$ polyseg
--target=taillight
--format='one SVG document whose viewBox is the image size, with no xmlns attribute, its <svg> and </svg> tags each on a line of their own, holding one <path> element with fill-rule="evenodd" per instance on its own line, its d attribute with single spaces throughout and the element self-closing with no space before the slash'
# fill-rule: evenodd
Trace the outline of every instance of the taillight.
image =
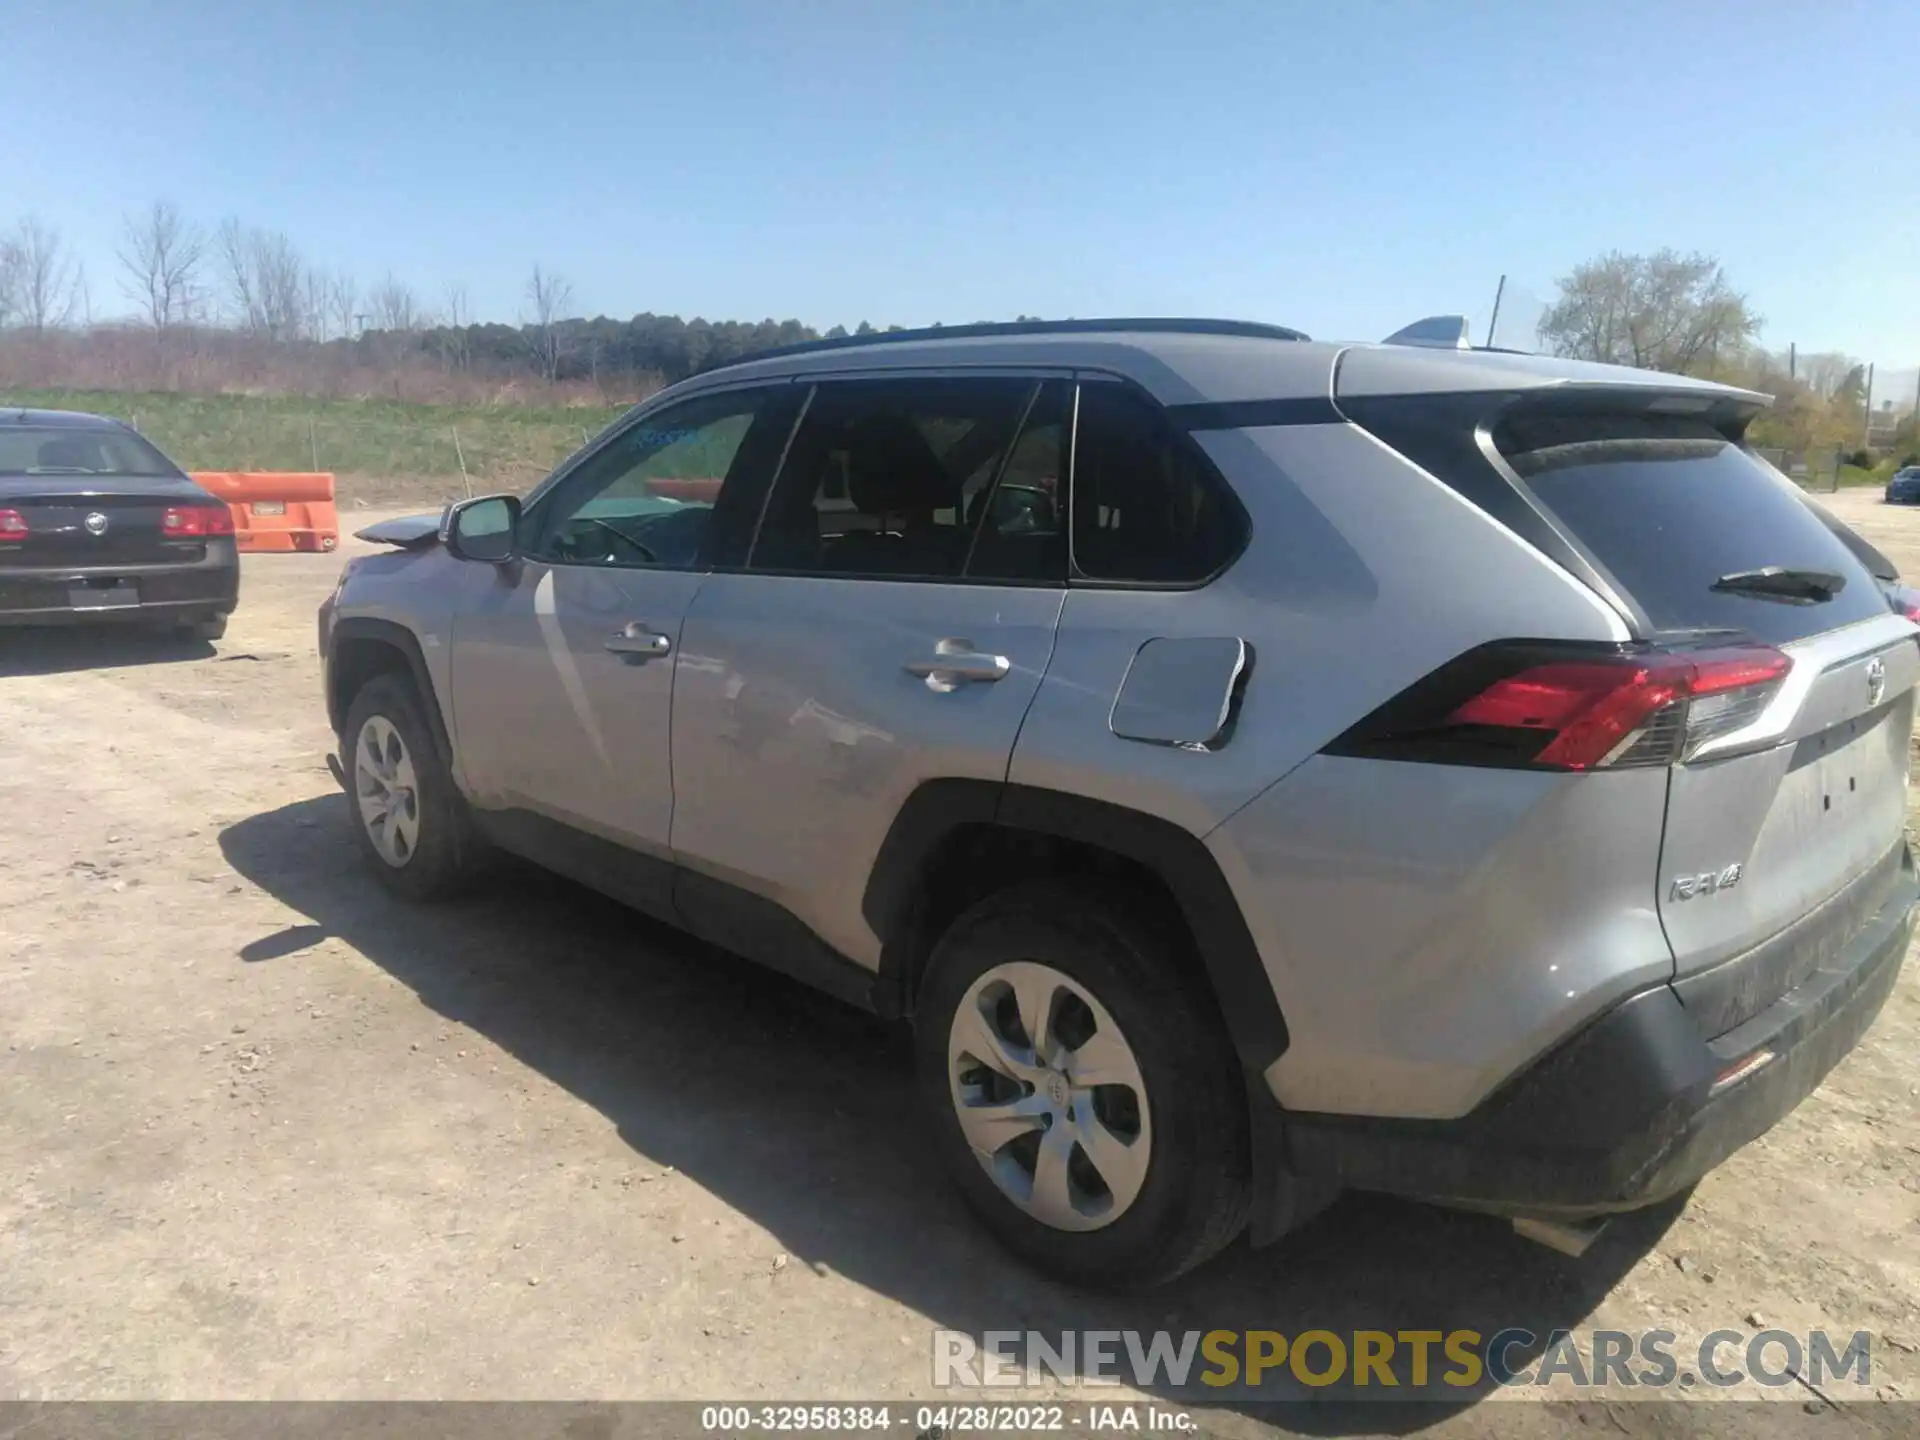
<svg viewBox="0 0 1920 1440">
<path fill-rule="evenodd" d="M 1893 583 L 1886 587 L 1890 605 L 1895 611 L 1911 621 L 1920 623 L 1920 590 L 1900 583 Z"/>
<path fill-rule="evenodd" d="M 1749 725 L 1772 699 L 1793 662 L 1771 646 L 1745 645 L 1693 650 L 1605 649 L 1524 642 L 1483 646 L 1444 667 L 1371 715 L 1329 747 L 1331 753 L 1406 760 L 1575 771 L 1674 764 L 1716 739 Z"/>
<path fill-rule="evenodd" d="M 0 509 L 0 543 L 25 540 L 29 533 L 29 526 L 27 520 L 17 509 Z"/>
<path fill-rule="evenodd" d="M 234 534 L 234 525 L 231 511 L 224 505 L 186 505 L 168 507 L 162 515 L 161 526 L 165 538 L 194 538 Z"/>
</svg>

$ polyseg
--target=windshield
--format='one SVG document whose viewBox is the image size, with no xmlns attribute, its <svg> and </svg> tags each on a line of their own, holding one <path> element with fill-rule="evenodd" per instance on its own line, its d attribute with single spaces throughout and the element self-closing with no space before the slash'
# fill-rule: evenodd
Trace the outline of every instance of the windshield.
<svg viewBox="0 0 1920 1440">
<path fill-rule="evenodd" d="M 0 427 L 0 474 L 173 477 L 180 471 L 142 438 L 124 430 L 40 427 Z"/>
</svg>

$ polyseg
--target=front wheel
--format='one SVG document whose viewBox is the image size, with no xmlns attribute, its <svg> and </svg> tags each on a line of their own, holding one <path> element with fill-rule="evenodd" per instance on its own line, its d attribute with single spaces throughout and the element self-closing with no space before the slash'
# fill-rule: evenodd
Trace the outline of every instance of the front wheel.
<svg viewBox="0 0 1920 1440">
<path fill-rule="evenodd" d="M 1215 1010 L 1182 962 L 1181 939 L 1157 914 L 1116 893 L 1045 881 L 992 895 L 962 916 L 937 945 L 917 1009 L 916 1036 L 921 1085 L 949 1171 L 976 1214 L 1005 1245 L 1044 1272 L 1093 1289 L 1143 1289 L 1171 1280 L 1228 1245 L 1247 1222 L 1250 1166 L 1244 1094 L 1233 1049 Z"/>
<path fill-rule="evenodd" d="M 383 673 L 363 686 L 349 707 L 342 738 L 356 837 L 379 879 L 393 892 L 414 900 L 435 900 L 457 892 L 476 870 L 481 846 L 465 804 L 437 747 L 413 685 L 401 676 Z"/>
</svg>

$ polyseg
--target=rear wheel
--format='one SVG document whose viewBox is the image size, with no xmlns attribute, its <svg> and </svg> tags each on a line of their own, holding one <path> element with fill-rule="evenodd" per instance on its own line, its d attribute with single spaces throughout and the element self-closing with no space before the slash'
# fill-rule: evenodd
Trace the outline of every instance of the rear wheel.
<svg viewBox="0 0 1920 1440">
<path fill-rule="evenodd" d="M 1219 1251 L 1244 1228 L 1249 1206 L 1249 1154 L 1244 1099 L 1232 1047 L 1210 1002 L 1187 977 L 1176 938 L 1158 916 L 1116 893 L 1045 881 L 992 896 L 962 916 L 937 945 L 918 1006 L 916 1037 L 921 1084 L 947 1165 L 969 1204 L 1001 1242 L 1038 1268 L 1077 1284 L 1104 1289 L 1140 1289 L 1169 1281 Z"/>
<path fill-rule="evenodd" d="M 403 677 L 383 673 L 364 684 L 349 707 L 342 738 L 356 837 L 383 884 L 408 899 L 431 900 L 457 892 L 477 867 L 481 847 L 465 805 L 437 748 L 414 686 Z"/>
</svg>

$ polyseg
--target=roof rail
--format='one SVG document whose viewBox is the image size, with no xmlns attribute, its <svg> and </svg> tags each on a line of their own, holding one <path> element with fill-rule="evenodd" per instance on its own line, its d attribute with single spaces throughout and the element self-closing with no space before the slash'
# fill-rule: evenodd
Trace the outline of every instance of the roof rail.
<svg viewBox="0 0 1920 1440">
<path fill-rule="evenodd" d="M 1426 348 L 1471 349 L 1468 320 L 1465 316 L 1429 316 L 1405 327 L 1386 338 L 1382 344 L 1417 346 Z"/>
<path fill-rule="evenodd" d="M 1257 322 L 1196 318 L 1155 318 L 993 322 L 886 331 L 832 338 L 757 351 L 710 366 L 698 373 L 705 373 L 763 360 L 851 348 L 927 340 L 1032 336 L 1061 334 L 1148 333 L 1234 336 L 1303 342 L 1310 338 L 1302 332 L 1281 326 Z"/>
</svg>

